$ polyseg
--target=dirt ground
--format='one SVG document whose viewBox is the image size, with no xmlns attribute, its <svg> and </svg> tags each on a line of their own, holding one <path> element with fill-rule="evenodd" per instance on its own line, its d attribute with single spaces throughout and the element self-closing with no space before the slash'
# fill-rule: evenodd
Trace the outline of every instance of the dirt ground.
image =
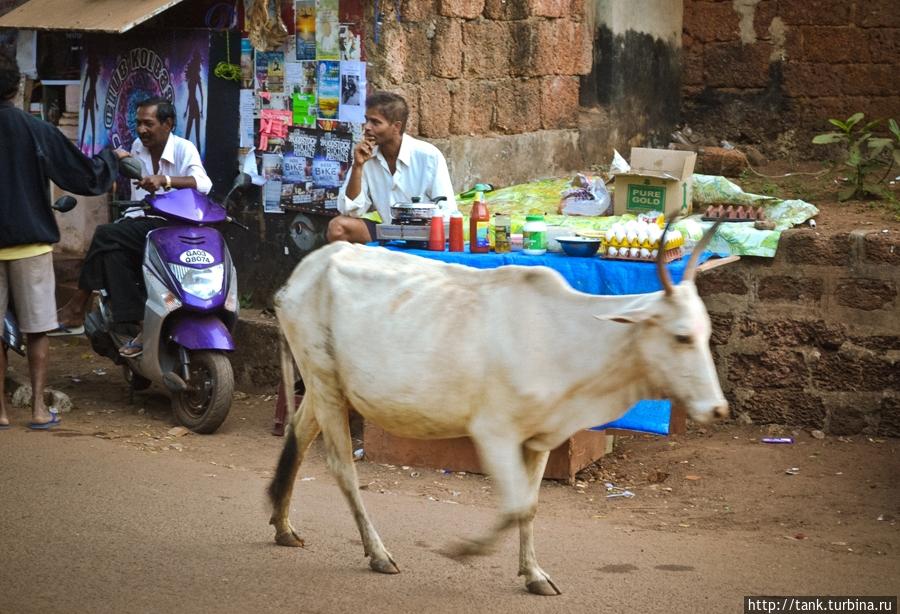
<svg viewBox="0 0 900 614">
<path fill-rule="evenodd" d="M 829 162 L 801 162 L 773 161 L 758 168 L 747 168 L 739 178 L 732 178 L 744 191 L 757 194 L 769 195 L 784 199 L 802 199 L 818 207 L 821 213 L 816 217 L 817 228 L 826 233 L 848 232 L 859 228 L 876 227 L 881 230 L 900 231 L 900 181 L 887 182 L 883 184 L 894 194 L 895 200 L 865 201 L 853 200 L 841 203 L 837 199 L 839 180 L 847 176 L 846 170 Z M 892 176 L 900 176 L 900 169 L 894 169 Z"/>
<path fill-rule="evenodd" d="M 844 552 L 855 557 L 885 557 L 885 569 L 900 574 L 900 440 L 860 436 L 815 438 L 811 433 L 778 426 L 723 424 L 705 428 L 690 427 L 688 434 L 663 438 L 638 434 L 617 434 L 614 451 L 580 473 L 573 485 L 545 480 L 541 495 L 542 510 L 600 520 L 626 527 L 676 533 L 722 532 L 764 543 L 791 541 L 814 557 L 816 551 Z M 271 435 L 275 391 L 238 391 L 231 413 L 219 431 L 211 436 L 169 434 L 175 425 L 167 399 L 158 389 L 136 394 L 132 404 L 120 372 L 111 363 L 94 355 L 83 338 L 56 338 L 52 342 L 50 385 L 71 396 L 75 408 L 63 416 L 65 430 L 55 433 L 56 437 L 95 436 L 148 454 L 179 455 L 210 464 L 210 471 L 248 470 L 264 476 L 272 474 L 282 440 Z M 455 504 L 485 506 L 493 504 L 494 490 L 491 480 L 476 474 L 458 474 L 435 468 L 389 466 L 359 462 L 361 487 L 385 494 L 418 497 Z M 330 480 L 318 441 L 300 473 L 302 479 Z M 27 376 L 25 360 L 13 355 L 10 370 L 19 378 Z M 29 419 L 26 409 L 12 408 L 11 422 L 21 425 Z M 793 444 L 762 444 L 762 437 L 792 437 Z M 608 497 L 623 490 L 633 493 L 633 497 Z"/>
</svg>

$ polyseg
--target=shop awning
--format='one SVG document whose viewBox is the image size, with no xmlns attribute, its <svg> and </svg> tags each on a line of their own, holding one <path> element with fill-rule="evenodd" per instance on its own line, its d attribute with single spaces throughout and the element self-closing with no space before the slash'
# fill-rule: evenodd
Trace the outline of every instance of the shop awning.
<svg viewBox="0 0 900 614">
<path fill-rule="evenodd" d="M 0 18 L 0 28 L 8 28 L 38 30 L 91 31 L 96 32 L 123 33 L 181 2 L 183 0 L 30 0 Z"/>
</svg>

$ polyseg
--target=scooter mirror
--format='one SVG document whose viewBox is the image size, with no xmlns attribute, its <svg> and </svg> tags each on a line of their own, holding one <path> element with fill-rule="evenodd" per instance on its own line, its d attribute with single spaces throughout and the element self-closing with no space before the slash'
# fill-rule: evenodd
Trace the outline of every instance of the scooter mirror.
<svg viewBox="0 0 900 614">
<path fill-rule="evenodd" d="M 143 169 L 141 162 L 132 156 L 130 156 L 120 159 L 119 164 L 120 170 L 123 175 L 131 179 L 138 180 L 142 179 Z"/>
<path fill-rule="evenodd" d="M 77 200 L 73 196 L 69 195 L 65 195 L 56 200 L 51 207 L 55 210 L 64 213 L 72 210 L 77 204 Z"/>
</svg>

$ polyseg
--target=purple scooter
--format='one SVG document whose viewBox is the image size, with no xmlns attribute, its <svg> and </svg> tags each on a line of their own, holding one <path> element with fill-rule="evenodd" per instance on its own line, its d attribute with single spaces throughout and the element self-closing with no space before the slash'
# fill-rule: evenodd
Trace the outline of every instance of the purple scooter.
<svg viewBox="0 0 900 614">
<path fill-rule="evenodd" d="M 174 223 L 148 233 L 142 269 L 147 296 L 143 327 L 143 354 L 133 358 L 123 358 L 117 350 L 130 339 L 130 331 L 120 331 L 113 325 L 107 292 L 101 289 L 99 304 L 85 319 L 85 331 L 95 352 L 123 365 L 125 376 L 133 391 L 143 390 L 155 383 L 164 386 L 171 394 L 173 410 L 178 422 L 197 433 L 212 433 L 221 425 L 230 410 L 234 388 L 233 372 L 227 353 L 236 349 L 231 333 L 238 319 L 239 307 L 236 272 L 223 237 L 212 225 L 228 221 L 247 229 L 228 216 L 225 208 L 192 189 L 180 189 L 147 197 L 142 201 L 116 204 L 143 207 L 148 214 L 164 217 Z M 139 180 L 141 172 L 126 159 L 122 161 L 122 174 Z M 238 189 L 250 185 L 249 176 L 241 174 L 224 202 Z"/>
</svg>

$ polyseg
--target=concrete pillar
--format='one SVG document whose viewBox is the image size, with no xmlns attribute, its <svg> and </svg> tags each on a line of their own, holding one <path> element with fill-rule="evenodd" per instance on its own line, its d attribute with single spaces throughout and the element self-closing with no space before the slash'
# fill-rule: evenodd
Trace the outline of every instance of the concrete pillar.
<svg viewBox="0 0 900 614">
<path fill-rule="evenodd" d="M 608 119 L 609 140 L 606 144 L 620 148 L 625 156 L 630 145 L 665 145 L 668 141 L 668 135 L 679 119 L 681 82 L 681 59 L 683 8 L 682 0 L 587 0 L 587 16 L 594 33 L 592 72 L 581 79 L 580 103 L 583 107 L 604 109 Z M 586 141 L 583 145 L 586 159 L 594 159 L 598 154 L 590 149 L 601 145 Z"/>
</svg>

